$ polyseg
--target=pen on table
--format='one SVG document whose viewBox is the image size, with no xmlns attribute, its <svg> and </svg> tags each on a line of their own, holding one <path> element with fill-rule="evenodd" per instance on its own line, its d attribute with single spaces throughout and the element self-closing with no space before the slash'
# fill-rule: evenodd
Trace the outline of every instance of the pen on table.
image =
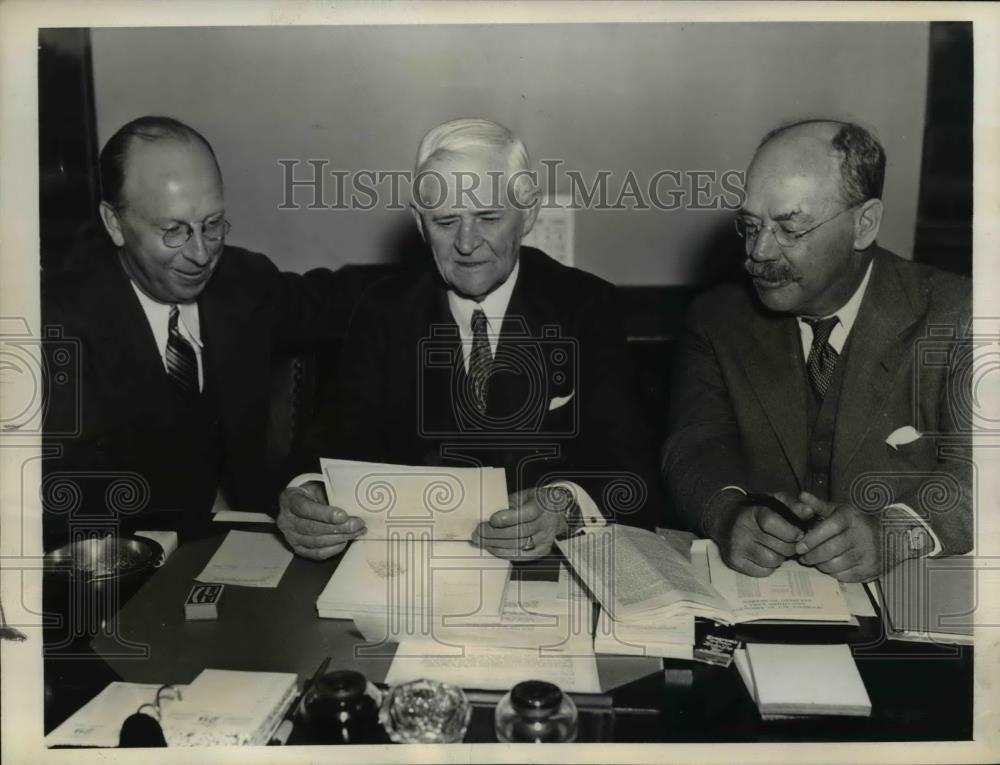
<svg viewBox="0 0 1000 765">
<path fill-rule="evenodd" d="M 294 727 L 294 717 L 306 693 L 324 673 L 329 665 L 332 657 L 326 656 L 312 676 L 303 686 L 302 691 L 297 699 L 290 707 L 284 719 L 269 740 L 268 745 L 285 745 Z"/>
</svg>

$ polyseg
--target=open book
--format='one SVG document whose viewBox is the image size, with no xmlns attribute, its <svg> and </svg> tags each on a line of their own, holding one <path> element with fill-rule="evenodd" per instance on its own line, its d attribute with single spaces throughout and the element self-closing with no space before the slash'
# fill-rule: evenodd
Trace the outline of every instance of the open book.
<svg viewBox="0 0 1000 765">
<path fill-rule="evenodd" d="M 567 540 L 557 543 L 571 565 L 613 621 L 649 624 L 683 615 L 700 616 L 728 624 L 767 620 L 855 623 L 839 584 L 832 576 L 788 560 L 767 578 L 755 578 L 735 572 L 724 564 L 714 543 L 710 541 L 697 541 L 692 548 L 693 557 L 703 550 L 708 560 L 709 577 L 665 540 L 652 532 L 623 525 L 588 529 Z"/>
</svg>

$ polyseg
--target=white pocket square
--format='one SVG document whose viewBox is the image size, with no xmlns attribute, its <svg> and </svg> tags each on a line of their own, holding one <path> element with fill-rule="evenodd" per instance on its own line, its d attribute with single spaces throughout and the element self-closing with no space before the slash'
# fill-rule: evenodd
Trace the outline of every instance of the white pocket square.
<svg viewBox="0 0 1000 765">
<path fill-rule="evenodd" d="M 573 397 L 575 393 L 575 390 L 569 393 L 569 395 L 562 397 L 558 396 L 552 398 L 549 404 L 548 411 L 553 411 L 567 404 Z"/>
<path fill-rule="evenodd" d="M 886 444 L 897 450 L 901 446 L 911 443 L 922 437 L 922 434 L 912 427 L 908 425 L 897 429 L 890 434 L 886 440 Z"/>
</svg>

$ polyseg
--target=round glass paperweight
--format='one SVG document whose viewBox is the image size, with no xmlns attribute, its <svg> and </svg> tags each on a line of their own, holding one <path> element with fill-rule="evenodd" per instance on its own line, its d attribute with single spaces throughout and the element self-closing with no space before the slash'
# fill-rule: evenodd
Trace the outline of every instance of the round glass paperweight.
<svg viewBox="0 0 1000 765">
<path fill-rule="evenodd" d="M 514 686 L 498 703 L 495 714 L 495 731 L 498 741 L 505 743 L 567 743 L 575 741 L 577 734 L 578 711 L 572 698 L 562 692 L 558 686 L 544 681 L 524 681 Z"/>
<path fill-rule="evenodd" d="M 385 696 L 379 716 L 381 722 L 391 740 L 397 743 L 450 743 L 461 742 L 466 732 L 471 715 L 471 705 L 461 688 L 444 683 L 422 679 L 394 686 Z"/>
</svg>

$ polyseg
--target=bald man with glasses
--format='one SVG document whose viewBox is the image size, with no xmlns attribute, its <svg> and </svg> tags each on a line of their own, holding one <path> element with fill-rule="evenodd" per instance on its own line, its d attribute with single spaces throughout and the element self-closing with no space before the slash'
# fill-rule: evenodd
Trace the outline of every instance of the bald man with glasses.
<svg viewBox="0 0 1000 765">
<path fill-rule="evenodd" d="M 44 275 L 42 289 L 43 324 L 77 347 L 73 384 L 48 386 L 45 441 L 58 455 L 45 463 L 44 495 L 46 543 L 60 541 L 75 523 L 79 527 L 173 530 L 186 537 L 203 531 L 214 506 L 274 513 L 279 488 L 289 476 L 271 474 L 265 454 L 272 352 L 281 348 L 325 340 L 344 325 L 351 306 L 342 297 L 342 278 L 323 268 L 304 275 L 281 273 L 265 256 L 228 245 L 222 177 L 212 146 L 196 130 L 172 118 L 149 116 L 125 124 L 108 141 L 100 155 L 101 197 L 99 213 L 108 238 L 60 271 Z M 45 488 L 74 483 L 81 502 L 66 512 Z M 124 493 L 109 490 L 116 482 L 130 488 Z"/>
<path fill-rule="evenodd" d="M 964 553 L 972 547 L 973 525 L 969 397 L 971 292 L 969 280 L 906 261 L 875 244 L 883 213 L 884 149 L 872 135 L 855 124 L 813 119 L 775 129 L 761 141 L 747 174 L 745 203 L 736 217 L 736 231 L 744 239 L 749 284 L 725 285 L 702 295 L 691 307 L 675 361 L 668 435 L 661 466 L 674 506 L 693 531 L 716 540 L 728 565 L 752 576 L 766 576 L 791 557 L 846 581 L 869 581 L 908 558 Z"/>
</svg>

